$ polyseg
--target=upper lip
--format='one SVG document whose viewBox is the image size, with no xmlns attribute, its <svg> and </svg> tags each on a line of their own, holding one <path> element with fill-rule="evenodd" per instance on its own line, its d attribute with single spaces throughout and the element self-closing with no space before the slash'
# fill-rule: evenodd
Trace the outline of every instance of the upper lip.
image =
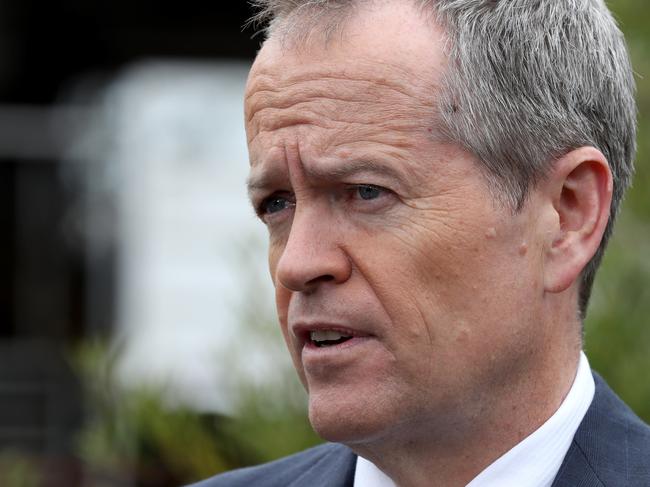
<svg viewBox="0 0 650 487">
<path fill-rule="evenodd" d="M 330 330 L 339 332 L 352 337 L 371 336 L 370 333 L 344 325 L 322 321 L 312 321 L 308 322 L 298 322 L 290 327 L 293 335 L 298 339 L 301 347 L 306 343 L 310 341 L 310 336 L 311 332 L 315 331 Z"/>
</svg>

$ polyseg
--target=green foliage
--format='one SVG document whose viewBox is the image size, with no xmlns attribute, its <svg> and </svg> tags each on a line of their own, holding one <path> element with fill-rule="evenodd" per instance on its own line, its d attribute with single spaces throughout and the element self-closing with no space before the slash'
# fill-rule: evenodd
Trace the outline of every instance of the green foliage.
<svg viewBox="0 0 650 487">
<path fill-rule="evenodd" d="M 117 485 L 124 479 L 136 478 L 139 485 L 172 485 L 207 477 L 214 474 L 257 459 L 252 453 L 246 451 L 221 431 L 221 418 L 198 414 L 185 408 L 174 408 L 164 403 L 165 392 L 162 387 L 149 386 L 137 389 L 129 389 L 120 384 L 116 377 L 115 365 L 120 353 L 110 352 L 106 344 L 90 343 L 81 347 L 77 354 L 77 365 L 83 379 L 89 416 L 87 423 L 79 437 L 79 454 L 89 468 L 95 485 Z"/>
<path fill-rule="evenodd" d="M 626 36 L 636 74 L 639 116 L 638 151 L 634 184 L 628 195 L 613 238 L 596 281 L 592 301 L 586 323 L 586 348 L 592 367 L 599 371 L 628 404 L 644 419 L 650 423 L 650 382 L 645 374 L 650 370 L 650 328 L 649 324 L 650 308 L 650 202 L 650 145 L 649 131 L 650 127 L 650 59 L 647 55 L 650 50 L 650 11 L 645 0 L 610 0 L 608 4 L 616 16 Z"/>
<path fill-rule="evenodd" d="M 243 236 L 234 259 L 241 263 L 242 274 L 250 278 L 244 287 L 249 298 L 243 306 L 236 307 L 241 334 L 246 336 L 245 343 L 235 344 L 215 359 L 219 366 L 227 368 L 231 382 L 223 390 L 236 413 L 229 415 L 203 414 L 171 402 L 169 398 L 174 396 L 161 384 L 151 384 L 127 387 L 117 376 L 122 351 L 117 343 L 89 342 L 81 345 L 74 353 L 74 361 L 85 391 L 86 409 L 90 413 L 78 439 L 78 452 L 87 467 L 93 486 L 101 487 L 134 483 L 138 486 L 157 487 L 184 485 L 232 469 L 275 459 L 311 446 L 321 441 L 312 430 L 306 417 L 306 395 L 293 369 L 277 326 L 273 308 L 261 297 L 268 297 L 268 290 L 262 290 L 253 265 L 254 257 L 264 255 L 264 246 L 249 236 Z M 246 358 L 254 341 L 262 343 L 261 349 L 272 356 L 273 371 L 255 369 L 254 375 L 247 371 Z"/>
<path fill-rule="evenodd" d="M 0 452 L 0 485 L 7 487 L 39 487 L 42 483 L 42 477 L 39 466 L 35 460 L 18 451 L 4 450 Z"/>
<path fill-rule="evenodd" d="M 89 417 L 79 436 L 78 453 L 88 469 L 91 485 L 99 487 L 128 484 L 134 481 L 136 485 L 153 487 L 176 486 L 203 479 L 224 471 L 277 458 L 312 445 L 318 441 L 305 418 L 304 406 L 294 380 L 287 380 L 283 383 L 273 382 L 274 389 L 242 383 L 238 415 L 231 417 L 212 414 L 202 414 L 185 407 L 172 406 L 165 398 L 170 396 L 162 386 L 149 385 L 136 388 L 125 387 L 117 378 L 116 365 L 119 361 L 120 350 L 99 342 L 91 342 L 80 346 L 75 355 L 75 361 L 84 386 Z M 28 487 L 33 484 L 8 484 Z"/>
</svg>

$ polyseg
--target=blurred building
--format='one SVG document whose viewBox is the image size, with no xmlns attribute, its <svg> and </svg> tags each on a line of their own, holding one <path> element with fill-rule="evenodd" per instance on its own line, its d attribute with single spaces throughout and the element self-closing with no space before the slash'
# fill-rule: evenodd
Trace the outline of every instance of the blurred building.
<svg viewBox="0 0 650 487">
<path fill-rule="evenodd" d="M 85 413 L 79 383 L 71 368 L 69 352 L 80 340 L 108 336 L 120 338 L 124 351 L 123 376 L 130 381 L 140 377 L 167 378 L 178 399 L 207 410 L 228 409 L 227 401 L 207 386 L 220 380 L 209 365 L 221 340 L 225 343 L 242 296 L 222 268 L 252 262 L 245 245 L 256 239 L 251 212 L 244 211 L 243 166 L 240 172 L 222 169 L 245 161 L 245 141 L 242 134 L 241 95 L 246 69 L 259 44 L 243 26 L 250 14 L 245 2 L 227 2 L 120 0 L 110 2 L 6 0 L 0 3 L 0 257 L 0 451 L 26 451 L 52 465 L 47 485 L 76 485 L 82 475 L 74 461 L 75 433 Z"/>
</svg>

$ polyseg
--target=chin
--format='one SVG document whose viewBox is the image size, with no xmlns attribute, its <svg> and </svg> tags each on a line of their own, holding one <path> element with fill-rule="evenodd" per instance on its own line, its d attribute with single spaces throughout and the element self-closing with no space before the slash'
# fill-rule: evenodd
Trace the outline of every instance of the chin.
<svg viewBox="0 0 650 487">
<path fill-rule="evenodd" d="M 391 420 L 379 411 L 360 398 L 356 402 L 354 397 L 348 397 L 344 400 L 330 400 L 317 396 L 310 396 L 309 405 L 309 419 L 313 429 L 320 437 L 327 441 L 351 445 L 351 444 L 368 442 L 383 435 L 386 426 Z"/>
</svg>

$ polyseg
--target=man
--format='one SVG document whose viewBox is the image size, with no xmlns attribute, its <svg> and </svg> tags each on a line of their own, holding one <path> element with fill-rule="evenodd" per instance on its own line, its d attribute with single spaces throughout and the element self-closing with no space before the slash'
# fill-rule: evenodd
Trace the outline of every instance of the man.
<svg viewBox="0 0 650 487">
<path fill-rule="evenodd" d="M 635 144 L 635 113 L 633 80 L 623 39 L 602 0 L 266 0 L 260 17 L 269 20 L 268 36 L 251 70 L 246 92 L 246 125 L 250 156 L 249 195 L 270 236 L 269 260 L 281 329 L 309 399 L 309 418 L 315 430 L 331 443 L 270 464 L 218 476 L 200 486 L 640 486 L 650 486 L 650 431 L 591 370 L 582 349 L 582 324 L 594 276 L 622 196 L 630 181 Z"/>
</svg>

